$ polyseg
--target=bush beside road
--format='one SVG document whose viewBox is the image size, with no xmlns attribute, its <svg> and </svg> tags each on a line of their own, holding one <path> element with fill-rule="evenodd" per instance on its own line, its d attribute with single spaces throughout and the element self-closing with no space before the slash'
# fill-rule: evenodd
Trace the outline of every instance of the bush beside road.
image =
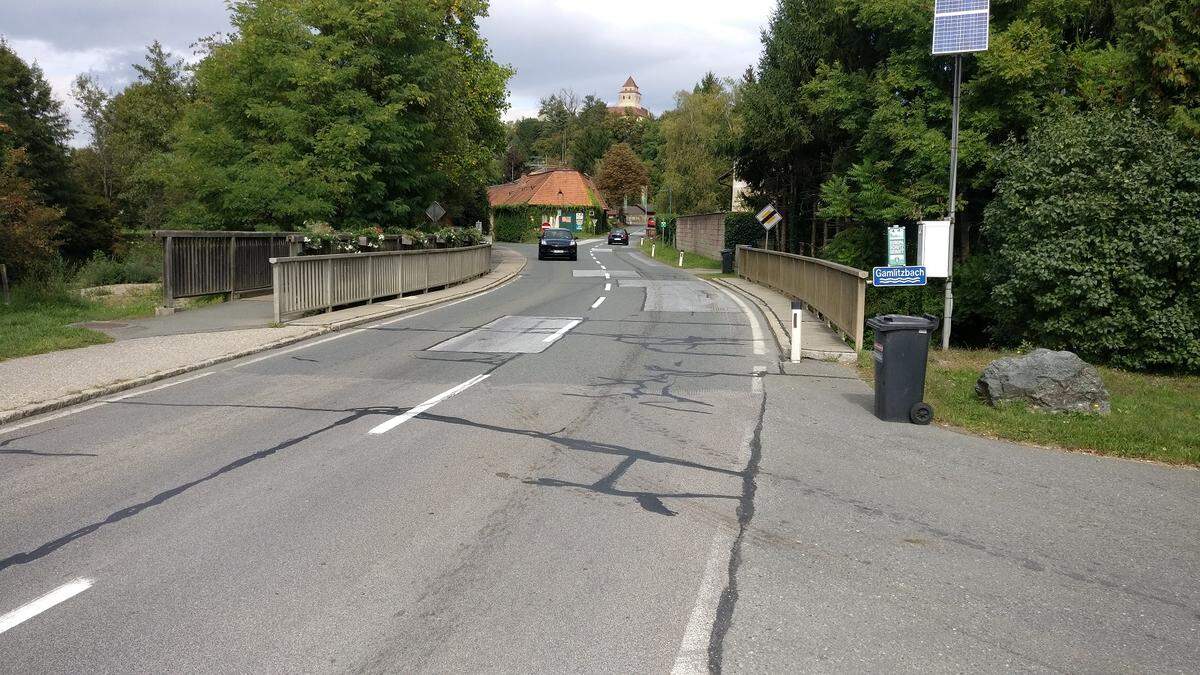
<svg viewBox="0 0 1200 675">
<path fill-rule="evenodd" d="M 947 352 L 931 351 L 926 381 L 926 399 L 934 408 L 937 421 L 981 435 L 1037 445 L 1092 452 L 1105 455 L 1200 466 L 1200 377 L 1151 375 L 1099 367 L 1104 382 L 1111 394 L 1112 412 L 1107 416 L 1072 414 L 1050 414 L 1031 411 L 1019 404 L 994 408 L 983 402 L 975 393 L 975 384 L 984 368 L 994 360 L 1015 353 L 986 350 L 954 350 Z M 871 351 L 860 352 L 859 372 L 869 383 L 874 379 Z"/>
</svg>

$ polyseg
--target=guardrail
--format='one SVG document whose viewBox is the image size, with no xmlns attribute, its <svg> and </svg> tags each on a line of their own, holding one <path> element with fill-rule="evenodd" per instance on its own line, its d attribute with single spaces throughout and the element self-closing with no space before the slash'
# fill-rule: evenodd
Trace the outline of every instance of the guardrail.
<svg viewBox="0 0 1200 675">
<path fill-rule="evenodd" d="M 824 260 L 792 254 L 741 246 L 737 248 L 737 272 L 742 278 L 774 289 L 802 301 L 818 313 L 848 340 L 852 341 L 857 352 L 862 350 L 865 322 L 866 287 L 869 274 L 865 271 Z"/>
<path fill-rule="evenodd" d="M 482 276 L 490 270 L 491 244 L 452 249 L 439 249 L 271 258 L 274 298 L 274 316 L 277 324 L 283 317 L 319 310 L 332 311 L 334 307 L 429 290 L 452 285 Z"/>
<path fill-rule="evenodd" d="M 239 232 L 233 231 L 155 231 L 155 236 L 163 241 L 164 258 L 163 281 L 163 301 L 165 307 L 173 307 L 175 299 L 221 293 L 228 293 L 231 299 L 242 293 L 268 291 L 271 287 L 271 269 L 269 259 L 273 256 L 287 255 L 298 251 L 294 244 L 288 244 L 288 233 Z"/>
</svg>

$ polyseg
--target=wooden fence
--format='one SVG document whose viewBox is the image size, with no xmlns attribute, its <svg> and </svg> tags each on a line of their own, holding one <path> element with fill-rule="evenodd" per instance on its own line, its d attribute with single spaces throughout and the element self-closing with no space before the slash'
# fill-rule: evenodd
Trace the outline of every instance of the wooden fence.
<svg viewBox="0 0 1200 675">
<path fill-rule="evenodd" d="M 459 283 L 482 276 L 490 270 L 491 244 L 453 249 L 439 249 L 271 258 L 274 294 L 274 316 L 277 323 L 287 316 L 320 310 L 331 311 L 334 307 L 429 290 Z"/>
<path fill-rule="evenodd" d="M 741 246 L 737 250 L 737 274 L 748 280 L 774 289 L 804 302 L 842 333 L 845 338 L 852 341 L 857 351 L 862 351 L 865 319 L 866 286 L 869 275 L 866 271 L 815 258 Z"/>
<path fill-rule="evenodd" d="M 155 231 L 154 236 L 163 241 L 164 253 L 163 286 L 164 306 L 172 307 L 176 299 L 221 293 L 228 294 L 231 300 L 242 294 L 267 292 L 272 289 L 271 257 L 299 256 L 305 247 L 304 234 L 272 232 L 204 231 Z M 386 235 L 378 244 L 379 251 L 399 251 L 415 244 L 402 235 Z M 435 242 L 431 239 L 429 245 L 442 245 L 441 239 Z"/>
<path fill-rule="evenodd" d="M 164 249 L 163 290 L 164 306 L 173 307 L 175 299 L 221 293 L 229 294 L 231 299 L 239 294 L 266 291 L 271 289 L 271 275 L 270 258 L 299 251 L 289 242 L 287 233 L 236 232 L 226 231 L 156 231 L 155 236 L 162 240 Z"/>
</svg>

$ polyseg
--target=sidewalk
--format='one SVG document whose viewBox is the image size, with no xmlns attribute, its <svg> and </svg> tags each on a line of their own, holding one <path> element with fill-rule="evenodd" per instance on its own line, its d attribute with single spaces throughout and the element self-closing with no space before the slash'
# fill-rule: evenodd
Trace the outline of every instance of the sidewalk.
<svg viewBox="0 0 1200 675">
<path fill-rule="evenodd" d="M 754 506 L 735 560 L 738 597 L 721 656 L 726 672 L 1194 672 L 1200 660 L 1200 551 L 1194 534 L 1200 530 L 1200 493 L 1196 470 L 1034 447 L 968 435 L 943 427 L 879 422 L 872 414 L 872 390 L 844 366 L 807 360 L 798 368 L 766 375 L 760 463 L 754 469 Z"/>
<path fill-rule="evenodd" d="M 791 308 L 791 298 L 773 290 L 741 278 L 712 278 L 712 282 L 728 287 L 754 301 L 764 312 L 784 352 L 790 351 L 792 329 Z M 813 312 L 805 310 L 801 327 L 802 343 L 802 356 L 806 358 L 852 364 L 857 363 L 857 355 L 852 346 L 846 344 L 837 333 Z"/>
<path fill-rule="evenodd" d="M 282 327 L 270 327 L 272 307 L 270 296 L 181 312 L 171 316 L 131 321 L 110 328 L 117 340 L 112 343 L 0 361 L 0 407 L 0 425 L 6 423 L 136 387 L 234 359 L 295 343 L 315 336 L 477 294 L 515 278 L 526 265 L 525 258 L 513 250 L 497 248 L 493 250 L 492 271 L 478 279 L 435 292 L 346 309 L 294 321 Z M 254 312 L 266 312 L 261 323 Z"/>
</svg>

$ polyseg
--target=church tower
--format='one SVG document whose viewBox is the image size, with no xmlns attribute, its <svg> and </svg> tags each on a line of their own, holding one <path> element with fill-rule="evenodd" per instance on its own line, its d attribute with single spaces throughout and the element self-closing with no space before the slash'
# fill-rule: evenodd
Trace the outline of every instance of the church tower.
<svg viewBox="0 0 1200 675">
<path fill-rule="evenodd" d="M 638 86 L 632 76 L 630 76 L 620 91 L 618 99 L 617 107 L 626 108 L 638 108 L 642 107 L 642 95 Z"/>
<path fill-rule="evenodd" d="M 617 103 L 609 108 L 609 113 L 621 115 L 628 115 L 645 118 L 650 117 L 650 113 L 642 105 L 642 95 L 638 86 L 631 75 L 619 91 Z"/>
</svg>

